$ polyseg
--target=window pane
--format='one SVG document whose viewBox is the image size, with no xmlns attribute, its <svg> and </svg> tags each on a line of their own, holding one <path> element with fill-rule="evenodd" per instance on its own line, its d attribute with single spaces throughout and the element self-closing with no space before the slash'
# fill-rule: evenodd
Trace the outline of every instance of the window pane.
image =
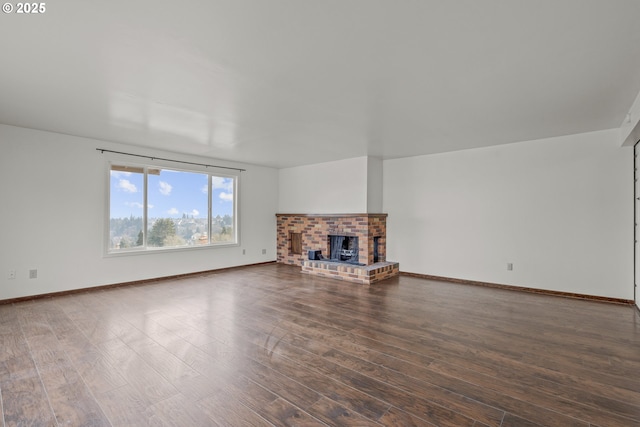
<svg viewBox="0 0 640 427">
<path fill-rule="evenodd" d="M 204 174 L 164 169 L 149 171 L 148 178 L 148 229 L 147 246 L 152 247 L 181 247 L 208 243 L 207 226 L 208 184 L 207 186 L 208 175 Z"/>
<path fill-rule="evenodd" d="M 109 250 L 114 251 L 143 246 L 143 230 L 144 176 L 142 168 L 129 168 L 112 164 L 110 172 L 110 222 L 109 231 L 110 237 Z"/>
<path fill-rule="evenodd" d="M 236 241 L 236 236 L 234 212 L 234 206 L 235 191 L 234 178 L 229 177 L 211 176 L 212 198 L 212 213 L 211 236 L 211 243 L 231 243 Z"/>
</svg>

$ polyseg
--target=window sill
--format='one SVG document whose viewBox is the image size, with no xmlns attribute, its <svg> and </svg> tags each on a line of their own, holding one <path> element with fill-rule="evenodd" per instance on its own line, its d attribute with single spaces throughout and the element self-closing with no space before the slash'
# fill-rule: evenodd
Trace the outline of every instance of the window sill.
<svg viewBox="0 0 640 427">
<path fill-rule="evenodd" d="M 240 243 L 234 242 L 236 243 L 224 243 L 204 245 L 180 247 L 164 247 L 140 249 L 134 249 L 115 251 L 108 251 L 104 253 L 104 257 L 118 257 L 136 255 L 142 255 L 179 252 L 190 251 L 197 251 L 211 249 L 215 249 L 239 247 Z"/>
</svg>

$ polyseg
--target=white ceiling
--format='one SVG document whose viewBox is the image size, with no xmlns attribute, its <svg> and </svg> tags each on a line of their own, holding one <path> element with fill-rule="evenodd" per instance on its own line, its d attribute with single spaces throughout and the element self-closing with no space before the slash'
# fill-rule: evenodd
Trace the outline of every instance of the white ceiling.
<svg viewBox="0 0 640 427">
<path fill-rule="evenodd" d="M 8 124 L 210 157 L 280 167 L 314 163 L 368 155 L 386 158 L 412 156 L 620 127 L 640 88 L 640 0 L 202 0 L 182 1 L 112 0 L 108 1 L 60 0 L 47 2 L 44 15 L 0 14 L 0 123 Z"/>
</svg>

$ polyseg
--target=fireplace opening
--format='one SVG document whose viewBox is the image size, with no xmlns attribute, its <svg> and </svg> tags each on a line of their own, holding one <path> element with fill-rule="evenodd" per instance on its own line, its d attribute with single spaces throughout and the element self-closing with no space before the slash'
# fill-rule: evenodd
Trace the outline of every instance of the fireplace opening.
<svg viewBox="0 0 640 427">
<path fill-rule="evenodd" d="M 358 264 L 359 254 L 358 237 L 352 236 L 329 235 L 330 251 L 330 260 L 335 261 Z"/>
</svg>

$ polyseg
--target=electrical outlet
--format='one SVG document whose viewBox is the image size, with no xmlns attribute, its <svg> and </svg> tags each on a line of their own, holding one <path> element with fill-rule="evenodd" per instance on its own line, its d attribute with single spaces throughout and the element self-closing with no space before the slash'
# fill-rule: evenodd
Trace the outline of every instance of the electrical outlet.
<svg viewBox="0 0 640 427">
<path fill-rule="evenodd" d="M 29 278 L 32 279 L 36 279 L 37 277 L 37 269 L 32 269 L 30 270 L 29 271 Z"/>
<path fill-rule="evenodd" d="M 513 263 L 507 263 L 507 269 L 508 271 L 512 271 L 513 269 Z"/>
<path fill-rule="evenodd" d="M 7 279 L 11 280 L 16 279 L 16 270 L 9 270 L 7 277 Z"/>
<path fill-rule="evenodd" d="M 266 249 L 262 249 L 262 254 L 266 254 Z"/>
</svg>

